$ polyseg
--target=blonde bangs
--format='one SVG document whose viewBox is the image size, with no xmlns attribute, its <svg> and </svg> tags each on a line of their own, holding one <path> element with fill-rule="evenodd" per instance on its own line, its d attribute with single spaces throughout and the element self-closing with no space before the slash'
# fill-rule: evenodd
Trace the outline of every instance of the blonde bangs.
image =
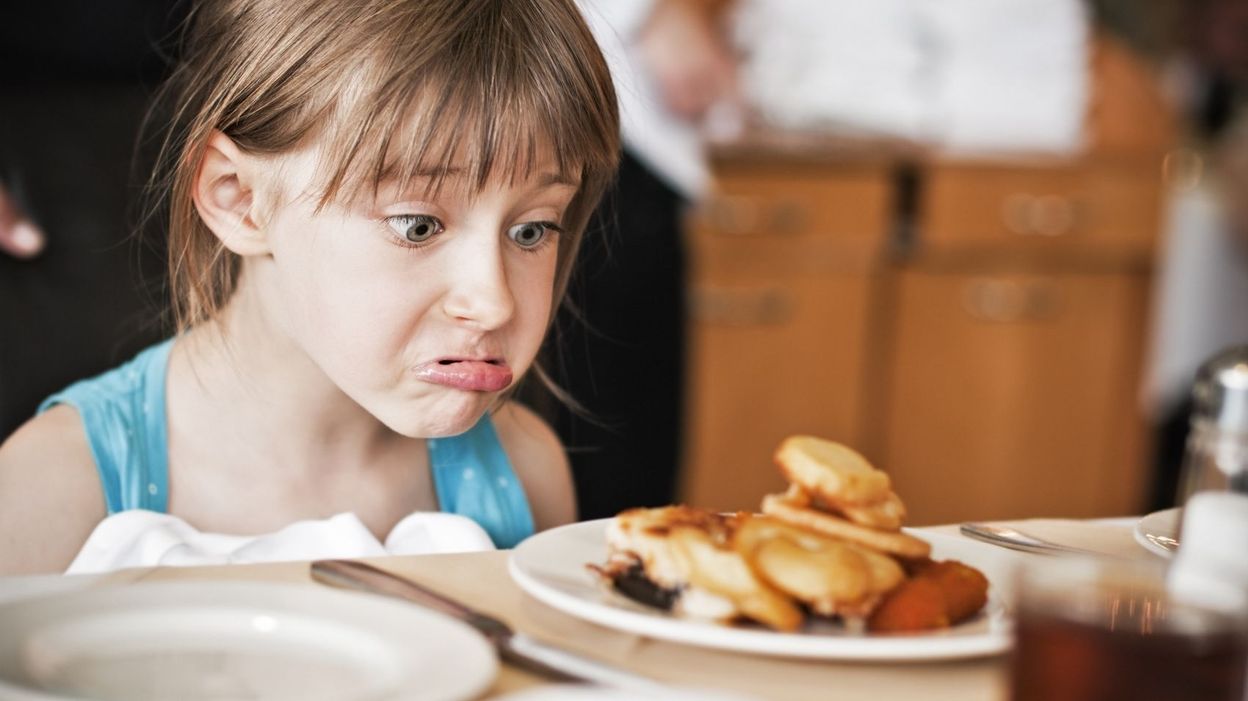
<svg viewBox="0 0 1248 701">
<path fill-rule="evenodd" d="M 444 177 L 452 172 L 480 190 L 490 182 L 515 182 L 533 175 L 536 168 L 551 159 L 559 177 L 592 186 L 615 171 L 620 147 L 614 97 L 604 65 L 592 71 L 593 60 L 556 28 L 544 36 L 534 31 L 532 14 L 549 21 L 548 13 L 524 12 L 527 3 L 480 2 L 478 10 L 456 13 L 454 26 L 443 27 L 437 46 L 423 46 L 407 55 L 388 54 L 384 63 L 360 67 L 365 87 L 338 99 L 334 117 L 327 120 L 322 136 L 327 144 L 326 163 L 335 166 L 327 173 L 323 201 L 374 195 L 383 182 L 394 182 L 403 190 L 414 177 L 431 178 L 435 192 Z M 594 41 L 586 31 L 583 40 Z"/>
</svg>

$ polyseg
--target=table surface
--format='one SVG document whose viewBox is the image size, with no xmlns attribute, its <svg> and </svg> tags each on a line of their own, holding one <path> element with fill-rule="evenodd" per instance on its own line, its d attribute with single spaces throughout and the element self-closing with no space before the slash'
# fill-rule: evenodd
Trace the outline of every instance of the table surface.
<svg viewBox="0 0 1248 701">
<path fill-rule="evenodd" d="M 775 658 L 714 650 L 655 640 L 589 623 L 544 606 L 520 591 L 507 573 L 507 551 L 377 558 L 368 561 L 443 591 L 452 592 L 465 603 L 497 616 L 529 635 L 671 684 L 716 689 L 774 700 L 835 698 L 839 701 L 909 699 L 974 701 L 1005 699 L 1006 656 L 939 662 L 847 662 Z M 0 579 L 0 600 L 58 589 L 103 586 L 139 582 L 200 579 L 303 583 L 313 587 L 306 562 L 274 563 L 204 567 L 165 567 L 126 570 L 100 575 Z M 1119 556 L 1155 558 L 1135 542 L 1131 530 L 1136 519 L 1086 521 L 1036 520 L 1009 522 L 1020 529 L 1051 540 Z M 486 699 L 548 683 L 541 678 L 504 664 Z M 957 526 L 936 526 L 918 531 L 957 534 Z M 1037 558 L 1045 556 L 1017 553 L 1019 558 Z"/>
</svg>

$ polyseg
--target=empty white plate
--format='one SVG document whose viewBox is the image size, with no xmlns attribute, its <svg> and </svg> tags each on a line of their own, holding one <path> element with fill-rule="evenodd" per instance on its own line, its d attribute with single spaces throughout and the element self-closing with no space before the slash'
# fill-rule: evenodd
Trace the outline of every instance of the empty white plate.
<svg viewBox="0 0 1248 701">
<path fill-rule="evenodd" d="M 85 590 L 0 605 L 0 699 L 47 699 L 80 698 L 137 701 L 152 699 L 256 699 L 345 700 L 418 699 L 454 701 L 476 697 L 495 679 L 498 663 L 490 643 L 467 625 L 438 613 L 395 600 L 320 587 L 241 582 L 177 581 Z"/>
</svg>

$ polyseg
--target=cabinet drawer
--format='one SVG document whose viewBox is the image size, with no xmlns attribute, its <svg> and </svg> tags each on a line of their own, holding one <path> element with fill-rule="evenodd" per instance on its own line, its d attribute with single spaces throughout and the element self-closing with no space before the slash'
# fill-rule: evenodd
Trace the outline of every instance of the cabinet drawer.
<svg viewBox="0 0 1248 701">
<path fill-rule="evenodd" d="M 758 274 L 811 275 L 864 271 L 871 267 L 885 249 L 892 220 L 893 192 L 891 180 L 883 169 L 849 169 L 815 175 L 809 170 L 775 173 L 746 172 L 722 176 L 716 191 L 691 213 L 686 224 L 687 239 L 698 274 L 717 279 L 730 279 Z"/>
<path fill-rule="evenodd" d="M 687 240 L 694 275 L 714 280 L 729 281 L 757 275 L 812 276 L 865 272 L 878 265 L 885 250 L 882 240 L 876 238 L 819 236 L 812 234 L 741 236 L 726 236 L 713 229 L 695 225 L 691 227 Z"/>
<path fill-rule="evenodd" d="M 830 172 L 802 171 L 767 173 L 738 172 L 721 175 L 714 191 L 692 214 L 693 226 L 714 236 L 778 238 L 811 236 L 883 241 L 888 230 L 893 196 L 888 170 L 871 168 L 840 170 Z"/>
<path fill-rule="evenodd" d="M 1159 163 L 1148 161 L 1091 162 L 1031 167 L 994 165 L 938 164 L 931 167 L 921 189 L 918 240 L 922 250 L 939 252 L 1000 250 L 1004 252 L 1067 253 L 1075 255 L 1113 255 L 1121 258 L 1150 259 L 1156 241 L 1162 193 Z"/>
</svg>

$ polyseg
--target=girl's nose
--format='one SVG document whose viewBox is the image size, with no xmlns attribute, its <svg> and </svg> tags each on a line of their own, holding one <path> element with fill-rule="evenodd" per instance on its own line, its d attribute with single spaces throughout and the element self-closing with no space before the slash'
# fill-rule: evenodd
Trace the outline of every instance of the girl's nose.
<svg viewBox="0 0 1248 701">
<path fill-rule="evenodd" d="M 496 247 L 489 250 L 467 252 L 445 273 L 448 277 L 447 286 L 448 291 L 444 299 L 444 312 L 454 320 L 471 325 L 482 330 L 489 330 L 501 327 L 510 320 L 514 313 L 515 301 L 508 283 L 507 274 L 501 251 Z"/>
</svg>

